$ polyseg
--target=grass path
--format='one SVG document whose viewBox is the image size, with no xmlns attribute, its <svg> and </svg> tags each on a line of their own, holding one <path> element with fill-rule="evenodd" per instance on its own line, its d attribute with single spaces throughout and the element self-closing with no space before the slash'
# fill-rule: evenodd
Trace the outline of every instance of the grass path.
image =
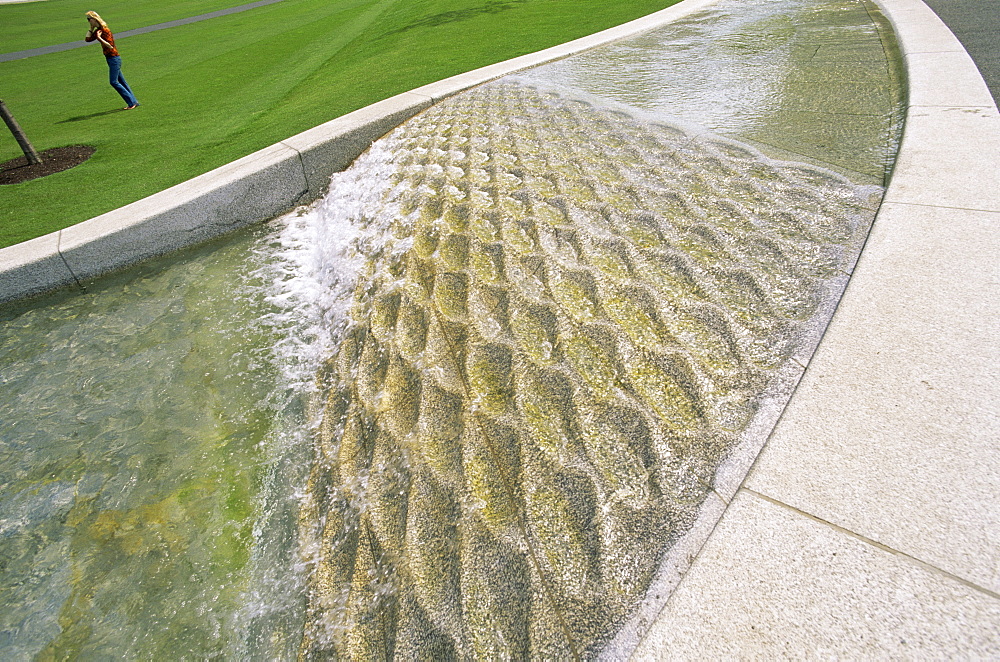
<svg viewBox="0 0 1000 662">
<path fill-rule="evenodd" d="M 84 165 L 43 179 L 0 187 L 0 246 L 6 246 L 60 229 L 142 198 L 370 103 L 439 79 L 596 32 L 666 7 L 676 0 L 382 0 L 287 0 L 248 11 L 123 39 L 119 44 L 126 76 L 143 106 L 136 111 L 120 112 L 121 100 L 107 83 L 107 68 L 98 48 L 80 49 L 0 63 L 0 93 L 38 150 L 72 144 L 93 144 L 98 152 Z M 8 11 L 17 8 L 24 27 L 0 39 L 0 52 L 36 47 L 81 37 L 86 28 L 79 0 L 53 0 L 45 3 L 0 6 L 0 23 L 7 25 Z M 245 0 L 182 0 L 167 9 L 147 0 L 108 0 L 98 9 L 116 31 L 181 18 L 178 8 L 191 15 L 243 4 Z M 53 8 L 71 12 L 73 35 L 61 37 L 61 24 L 39 31 L 38 22 L 55 21 Z M 0 162 L 21 155 L 12 137 L 0 133 Z M 33 7 L 40 11 L 33 24 L 24 11 Z"/>
</svg>

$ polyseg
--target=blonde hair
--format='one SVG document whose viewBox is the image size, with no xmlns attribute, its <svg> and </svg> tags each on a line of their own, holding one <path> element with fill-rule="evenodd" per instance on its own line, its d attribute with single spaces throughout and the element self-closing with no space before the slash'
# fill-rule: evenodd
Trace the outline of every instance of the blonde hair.
<svg viewBox="0 0 1000 662">
<path fill-rule="evenodd" d="M 104 20 L 100 16 L 97 12 L 93 11 L 89 11 L 84 15 L 88 18 L 93 18 L 98 22 L 102 29 L 109 30 L 110 29 Z"/>
</svg>

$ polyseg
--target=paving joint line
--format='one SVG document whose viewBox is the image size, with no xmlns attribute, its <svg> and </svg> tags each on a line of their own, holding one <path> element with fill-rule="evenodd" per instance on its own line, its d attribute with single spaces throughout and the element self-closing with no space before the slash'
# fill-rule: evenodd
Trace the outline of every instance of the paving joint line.
<svg viewBox="0 0 1000 662">
<path fill-rule="evenodd" d="M 1000 594 L 912 555 L 896 549 L 878 541 L 841 526 L 750 488 L 741 486 L 739 491 L 747 492 L 766 501 L 812 520 L 881 550 L 906 559 L 927 570 L 940 574 L 988 596 L 1000 602 Z"/>
<path fill-rule="evenodd" d="M 61 249 L 62 230 L 59 231 L 57 246 L 57 252 L 64 265 L 76 284 L 84 294 L 87 292 L 86 286 L 82 283 L 73 270 Z"/>
<path fill-rule="evenodd" d="M 948 54 L 965 53 L 968 51 L 955 49 L 943 49 L 941 50 L 915 50 L 907 52 L 903 57 L 908 58 L 914 55 L 937 54 Z"/>
<path fill-rule="evenodd" d="M 984 109 L 988 110 L 992 110 L 995 106 L 987 105 L 967 105 L 945 104 L 913 104 L 907 107 L 912 109 L 927 108 L 936 108 L 959 109 L 980 110 Z"/>
<path fill-rule="evenodd" d="M 975 208 L 954 206 L 950 205 L 938 205 L 926 203 L 906 201 L 901 201 L 885 200 L 883 204 L 899 205 L 920 207 L 934 209 L 940 209 L 983 213 L 1000 214 L 1000 209 Z"/>
</svg>

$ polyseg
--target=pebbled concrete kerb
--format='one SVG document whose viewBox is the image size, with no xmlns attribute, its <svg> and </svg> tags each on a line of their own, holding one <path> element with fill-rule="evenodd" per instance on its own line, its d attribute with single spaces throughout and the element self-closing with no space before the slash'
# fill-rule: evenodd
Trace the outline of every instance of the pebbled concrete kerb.
<svg viewBox="0 0 1000 662">
<path fill-rule="evenodd" d="M 972 60 L 954 35 L 921 0 L 876 0 L 892 23 L 902 51 L 909 86 L 904 134 L 883 204 L 835 315 L 759 456 L 729 502 L 719 522 L 630 657 L 634 660 L 708 658 L 1000 659 L 1000 510 L 1000 455 L 995 444 L 1000 428 L 996 375 L 1000 362 L 1000 289 L 996 266 L 1000 212 L 1000 114 Z"/>
<path fill-rule="evenodd" d="M 628 36 L 654 29 L 710 5 L 718 0 L 688 0 L 622 25 L 568 43 L 461 74 L 411 90 L 327 122 L 226 165 L 131 204 L 54 233 L 0 250 L 0 304 L 37 295 L 65 286 L 80 285 L 93 278 L 128 267 L 148 259 L 203 242 L 242 227 L 275 217 L 324 194 L 332 174 L 345 168 L 375 141 L 415 114 L 458 92 L 516 71 L 558 59 Z"/>
<path fill-rule="evenodd" d="M 142 261 L 172 248 L 197 243 L 268 216 L 273 216 L 294 205 L 306 194 L 307 186 L 297 151 L 279 143 L 189 181 L 186 185 L 175 187 L 59 232 L 59 251 L 77 280 L 83 281 L 99 275 L 109 269 Z"/>
<path fill-rule="evenodd" d="M 0 250 L 0 301 L 7 301 L 38 294 L 57 287 L 77 282 L 59 252 L 59 231 Z"/>
</svg>

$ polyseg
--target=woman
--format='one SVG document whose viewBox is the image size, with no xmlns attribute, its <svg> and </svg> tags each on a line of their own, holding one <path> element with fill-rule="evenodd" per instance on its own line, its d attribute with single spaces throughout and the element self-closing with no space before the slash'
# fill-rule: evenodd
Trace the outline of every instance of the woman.
<svg viewBox="0 0 1000 662">
<path fill-rule="evenodd" d="M 91 26 L 84 40 L 90 42 L 96 40 L 100 42 L 109 67 L 110 81 L 111 86 L 118 92 L 127 104 L 125 110 L 135 109 L 139 104 L 121 72 L 121 59 L 114 43 L 114 37 L 104 20 L 94 11 L 87 11 L 86 17 Z"/>
</svg>

